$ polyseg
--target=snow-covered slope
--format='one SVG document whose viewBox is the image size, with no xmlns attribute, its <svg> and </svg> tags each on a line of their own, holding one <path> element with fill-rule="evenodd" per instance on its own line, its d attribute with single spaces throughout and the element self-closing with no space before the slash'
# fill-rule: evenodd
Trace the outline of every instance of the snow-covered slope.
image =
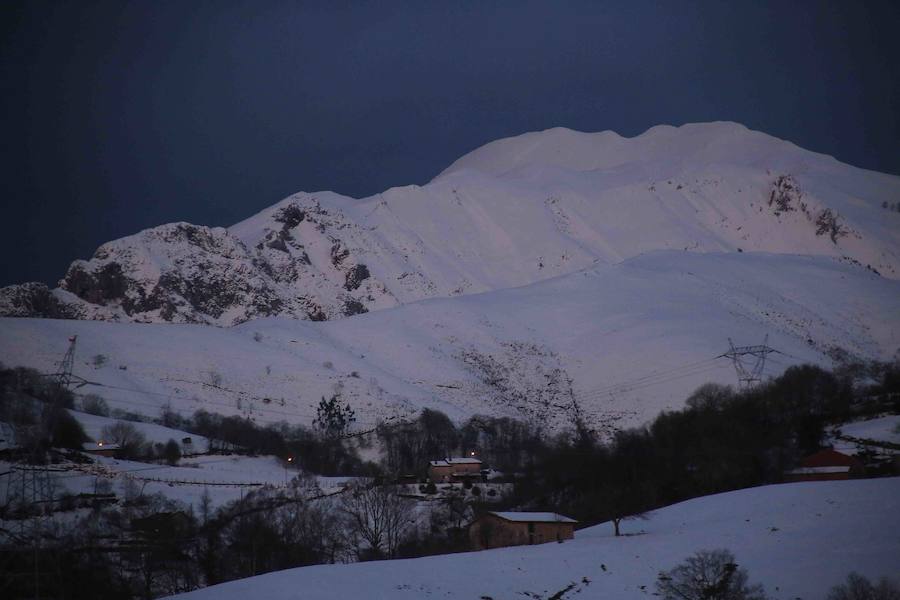
<svg viewBox="0 0 900 600">
<path fill-rule="evenodd" d="M 900 445 L 900 415 L 889 415 L 867 420 L 848 423 L 839 426 L 839 431 L 841 435 L 858 440 L 863 440 Z"/>
<path fill-rule="evenodd" d="M 570 425 L 577 411 L 595 426 L 640 424 L 667 408 L 680 407 L 689 392 L 704 381 L 736 382 L 731 362 L 718 356 L 728 349 L 729 336 L 738 345 L 762 343 L 763 339 L 785 354 L 771 355 L 766 374 L 776 374 L 790 364 L 806 361 L 830 364 L 826 354 L 836 346 L 863 358 L 889 358 L 900 344 L 900 282 L 833 258 L 749 253 L 703 253 L 660 251 L 522 287 L 459 297 L 427 300 L 341 320 L 317 323 L 281 318 L 260 319 L 227 329 L 194 325 L 114 323 L 16 318 L 0 319 L 0 362 L 52 371 L 66 349 L 68 336 L 78 334 L 77 374 L 108 387 L 83 388 L 105 396 L 112 407 L 156 416 L 165 404 L 188 415 L 198 408 L 270 421 L 312 422 L 319 398 L 339 391 L 356 410 L 359 428 L 368 428 L 382 419 L 404 417 L 429 405 L 459 420 L 475 413 L 516 416 L 555 429 Z M 98 368 L 92 358 L 99 353 L 109 358 Z"/>
<path fill-rule="evenodd" d="M 748 570 L 751 583 L 761 583 L 774 599 L 824 598 L 831 587 L 843 581 L 851 570 L 873 579 L 900 574 L 900 478 L 854 481 L 802 483 L 760 487 L 692 500 L 654 512 L 649 520 L 625 523 L 627 537 L 613 538 L 611 525 L 606 524 L 578 531 L 573 541 L 406 560 L 380 561 L 348 565 L 317 566 L 287 570 L 214 586 L 176 597 L 188 600 L 227 600 L 256 597 L 278 600 L 301 597 L 311 600 L 358 598 L 424 599 L 557 597 L 634 599 L 651 597 L 658 572 L 669 570 L 700 549 L 727 548 L 733 552 L 740 567 Z M 552 596 L 571 584 L 573 589 L 561 596 Z"/>
<path fill-rule="evenodd" d="M 733 123 L 707 123 L 675 127 L 659 126 L 629 140 L 612 132 L 582 133 L 559 128 L 496 141 L 464 156 L 426 186 L 399 187 L 360 201 L 329 192 L 296 194 L 226 230 L 175 222 L 102 245 L 90 260 L 74 262 L 56 291 L 38 283 L 0 289 L 0 314 L 150 322 L 190 322 L 230 325 L 258 317 L 280 315 L 313 320 L 333 319 L 429 298 L 469 294 L 526 285 L 599 264 L 612 264 L 654 250 L 674 249 L 698 252 L 752 251 L 846 257 L 893 279 L 900 277 L 900 213 L 890 209 L 900 195 L 900 177 L 861 170 Z"/>
</svg>

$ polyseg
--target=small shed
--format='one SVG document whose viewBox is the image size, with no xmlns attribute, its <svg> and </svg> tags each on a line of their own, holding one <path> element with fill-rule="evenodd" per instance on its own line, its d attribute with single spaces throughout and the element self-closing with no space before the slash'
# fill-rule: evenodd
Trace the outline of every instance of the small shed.
<svg viewBox="0 0 900 600">
<path fill-rule="evenodd" d="M 864 474 L 865 470 L 863 463 L 856 458 L 831 449 L 825 449 L 804 458 L 798 467 L 785 473 L 785 480 L 789 482 L 807 481 L 844 480 Z"/>
<path fill-rule="evenodd" d="M 463 457 L 459 458 L 448 458 L 430 461 L 428 471 L 428 475 L 431 481 L 436 483 L 458 481 L 463 481 L 467 479 L 481 479 L 481 473 L 482 461 L 473 457 Z"/>
<path fill-rule="evenodd" d="M 559 542 L 574 538 L 574 527 L 578 521 L 553 512 L 509 512 L 491 512 L 484 514 L 469 526 L 469 538 L 474 549 L 484 549 L 510 546 L 538 544 L 550 542 Z"/>
<path fill-rule="evenodd" d="M 82 444 L 82 449 L 85 453 L 102 456 L 113 457 L 117 454 L 120 449 L 118 444 L 100 441 L 96 442 L 87 442 Z"/>
</svg>

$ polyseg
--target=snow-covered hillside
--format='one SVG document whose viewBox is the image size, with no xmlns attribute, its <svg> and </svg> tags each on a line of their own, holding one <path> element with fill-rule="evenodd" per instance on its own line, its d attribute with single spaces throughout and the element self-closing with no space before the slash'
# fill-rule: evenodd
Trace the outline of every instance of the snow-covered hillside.
<svg viewBox="0 0 900 600">
<path fill-rule="evenodd" d="M 717 357 L 727 350 L 729 336 L 738 344 L 758 344 L 768 335 L 769 344 L 783 353 L 771 356 L 766 374 L 777 374 L 788 365 L 805 361 L 831 364 L 826 354 L 836 346 L 863 358 L 889 358 L 900 344 L 900 284 L 856 265 L 831 258 L 749 253 L 700 253 L 663 250 L 522 287 L 459 297 L 428 300 L 336 321 L 315 323 L 282 318 L 259 319 L 230 329 L 196 325 L 147 324 L 8 318 L 0 320 L 0 362 L 52 371 L 66 349 L 68 336 L 79 335 L 76 374 L 105 386 L 83 388 L 104 396 L 112 407 L 156 416 L 167 405 L 187 415 L 200 408 L 226 414 L 244 414 L 262 423 L 275 421 L 312 422 L 319 399 L 339 391 L 357 412 L 359 429 L 369 428 L 381 420 L 413 415 L 425 406 L 440 409 L 457 421 L 475 413 L 515 416 L 556 429 L 571 424 L 576 411 L 596 427 L 639 425 L 663 409 L 680 407 L 689 392 L 705 381 L 736 383 L 731 361 Z"/>
<path fill-rule="evenodd" d="M 573 584 L 571 591 L 558 597 L 631 599 L 652 597 L 658 572 L 672 568 L 700 549 L 727 548 L 735 554 L 738 564 L 749 572 L 751 582 L 761 582 L 772 599 L 824 598 L 831 587 L 843 581 L 851 570 L 874 579 L 900 574 L 900 478 L 804 483 L 760 487 L 696 499 L 656 511 L 648 521 L 634 521 L 624 525 L 629 536 L 616 538 L 608 524 L 577 531 L 574 541 L 414 559 L 308 567 L 277 572 L 202 589 L 176 597 L 190 600 L 262 597 L 273 600 L 301 597 L 311 600 L 358 598 L 420 599 L 425 598 L 547 598 Z"/>
<path fill-rule="evenodd" d="M 868 420 L 860 421 L 841 425 L 839 429 L 841 434 L 850 438 L 861 440 L 867 440 L 877 442 L 883 442 L 900 445 L 900 415 L 889 415 Z"/>
<path fill-rule="evenodd" d="M 685 250 L 695 252 L 762 252 L 847 257 L 892 279 L 900 278 L 900 213 L 882 208 L 900 198 L 900 177 L 861 170 L 734 123 L 705 123 L 677 127 L 659 126 L 629 140 L 612 132 L 584 133 L 558 128 L 493 142 L 463 157 L 427 185 L 399 187 L 360 201 L 329 192 L 298 193 L 227 229 L 179 223 L 164 225 L 102 245 L 89 261 L 74 261 L 55 291 L 36 283 L 0 289 L 0 314 L 149 322 L 188 322 L 230 325 L 263 316 L 279 315 L 312 320 L 334 319 L 430 298 L 455 296 L 522 286 L 597 265 L 609 265 L 653 250 Z"/>
<path fill-rule="evenodd" d="M 139 431 L 147 441 L 153 444 L 164 444 L 170 440 L 178 441 L 181 451 L 185 454 L 203 454 L 209 451 L 209 440 L 202 436 L 152 423 L 132 421 L 131 425 Z M 114 425 L 119 421 L 116 419 L 87 413 L 75 410 L 68 410 L 69 414 L 81 425 L 86 435 L 94 441 L 104 441 L 103 430 Z M 186 437 L 191 439 L 190 445 L 181 444 Z"/>
</svg>

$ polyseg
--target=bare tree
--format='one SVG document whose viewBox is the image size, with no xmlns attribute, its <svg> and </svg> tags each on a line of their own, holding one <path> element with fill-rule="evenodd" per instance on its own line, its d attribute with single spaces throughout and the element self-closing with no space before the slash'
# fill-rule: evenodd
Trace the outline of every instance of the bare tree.
<svg viewBox="0 0 900 600">
<path fill-rule="evenodd" d="M 350 531 L 367 544 L 369 552 L 374 558 L 395 556 L 400 543 L 405 540 L 411 528 L 412 522 L 410 518 L 411 503 L 397 495 L 394 490 L 386 486 L 357 483 L 343 495 L 341 510 L 347 518 Z M 362 548 L 357 554 L 364 554 Z"/>
<path fill-rule="evenodd" d="M 767 598 L 760 585 L 747 586 L 748 576 L 746 570 L 738 568 L 733 554 L 724 548 L 715 550 L 701 550 L 673 569 L 667 572 L 660 573 L 656 585 L 658 593 L 666 600 L 763 600 Z"/>
<path fill-rule="evenodd" d="M 873 584 L 865 577 L 854 572 L 849 574 L 845 583 L 833 587 L 829 593 L 827 600 L 900 600 L 900 586 L 886 578 L 882 578 L 877 584 Z"/>
<path fill-rule="evenodd" d="M 126 458 L 137 457 L 143 453 L 146 442 L 144 435 L 133 424 L 123 421 L 117 421 L 115 424 L 103 427 L 101 431 L 102 442 L 119 444 L 122 456 Z"/>
</svg>

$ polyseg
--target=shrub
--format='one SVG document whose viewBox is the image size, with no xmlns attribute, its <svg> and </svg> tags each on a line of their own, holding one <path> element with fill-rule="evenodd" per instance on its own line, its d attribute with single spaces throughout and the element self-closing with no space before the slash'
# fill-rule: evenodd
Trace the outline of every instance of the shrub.
<svg viewBox="0 0 900 600">
<path fill-rule="evenodd" d="M 182 456 L 180 447 L 174 439 L 169 439 L 163 449 L 163 457 L 169 465 L 176 465 Z"/>
<path fill-rule="evenodd" d="M 106 401 L 100 396 L 93 394 L 87 394 L 82 399 L 82 410 L 89 414 L 107 417 L 110 415 L 110 410 Z"/>
<path fill-rule="evenodd" d="M 221 387 L 223 380 L 222 374 L 215 370 L 209 370 L 208 375 L 209 384 L 213 387 Z"/>
</svg>

